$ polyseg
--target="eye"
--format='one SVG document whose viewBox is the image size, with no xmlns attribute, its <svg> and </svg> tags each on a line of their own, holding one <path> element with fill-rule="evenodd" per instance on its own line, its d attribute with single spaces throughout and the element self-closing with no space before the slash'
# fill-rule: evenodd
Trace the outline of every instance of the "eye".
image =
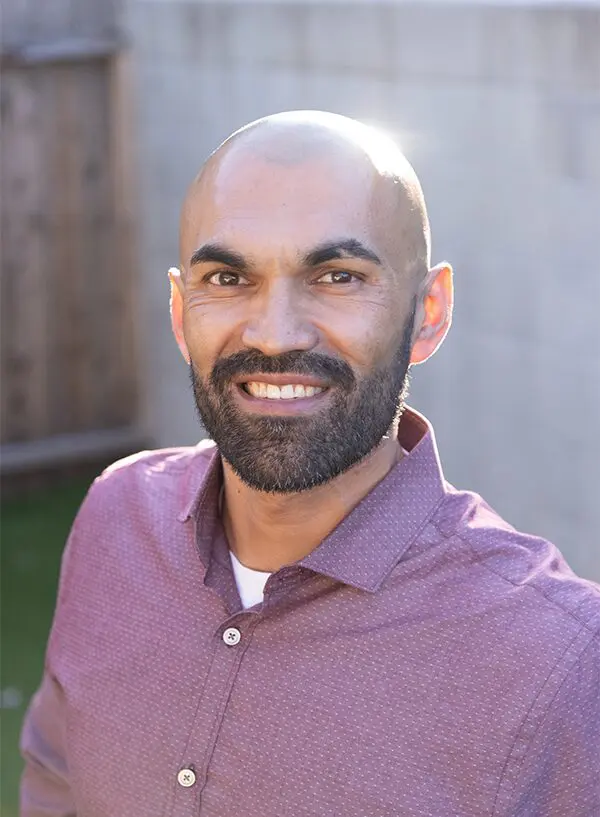
<svg viewBox="0 0 600 817">
<path fill-rule="evenodd" d="M 205 280 L 209 283 L 218 287 L 231 287 L 244 286 L 248 285 L 248 281 L 239 273 L 228 271 L 221 271 L 210 274 Z"/>
<path fill-rule="evenodd" d="M 318 280 L 319 283 L 332 284 L 337 284 L 337 285 L 353 283 L 354 281 L 358 280 L 359 277 L 347 271 L 341 270 L 332 270 L 322 275 Z"/>
</svg>

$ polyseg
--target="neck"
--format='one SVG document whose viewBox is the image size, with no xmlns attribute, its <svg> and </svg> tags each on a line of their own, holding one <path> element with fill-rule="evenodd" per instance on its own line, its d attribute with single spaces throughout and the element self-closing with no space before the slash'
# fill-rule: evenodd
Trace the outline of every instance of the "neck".
<svg viewBox="0 0 600 817">
<path fill-rule="evenodd" d="M 366 458 L 352 468 L 325 484 L 310 490 L 292 494 L 270 494 L 258 491 L 245 484 L 233 471 L 227 462 L 223 461 L 224 487 L 222 514 L 223 525 L 232 551 L 243 564 L 255 570 L 274 572 L 284 566 L 301 560 L 319 545 L 323 540 L 386 475 L 403 456 L 395 434 L 385 438 Z"/>
</svg>

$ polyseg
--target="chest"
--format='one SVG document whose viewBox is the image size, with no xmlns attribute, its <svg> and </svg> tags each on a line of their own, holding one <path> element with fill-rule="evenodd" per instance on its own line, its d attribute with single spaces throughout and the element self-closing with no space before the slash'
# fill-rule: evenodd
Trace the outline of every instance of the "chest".
<svg viewBox="0 0 600 817">
<path fill-rule="evenodd" d="M 477 664 L 466 638 L 473 636 L 475 623 L 458 620 L 444 623 L 419 617 L 391 619 L 354 603 L 330 606 L 326 597 L 270 617 L 248 612 L 229 617 L 208 588 L 193 609 L 175 594 L 169 601 L 168 614 L 141 606 L 128 619 L 120 609 L 90 617 L 87 633 L 79 624 L 66 634 L 60 673 L 67 700 L 68 759 L 81 817 L 136 813 L 181 817 L 316 815 L 476 815 L 487 813 L 521 712 L 518 705 L 519 673 L 482 654 Z"/>
</svg>

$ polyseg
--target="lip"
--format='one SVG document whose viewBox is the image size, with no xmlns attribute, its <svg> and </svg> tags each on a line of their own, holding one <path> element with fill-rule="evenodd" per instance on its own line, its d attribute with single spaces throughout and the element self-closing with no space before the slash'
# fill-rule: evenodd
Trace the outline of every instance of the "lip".
<svg viewBox="0 0 600 817">
<path fill-rule="evenodd" d="M 257 374 L 246 375 L 234 378 L 233 382 L 240 387 L 243 383 L 254 382 L 258 382 L 278 386 L 282 386 L 290 384 L 316 387 L 324 389 L 328 388 L 330 384 L 311 375 L 290 374 Z M 313 398 L 298 398 L 298 400 L 309 399 Z"/>
<path fill-rule="evenodd" d="M 287 399 L 271 399 L 254 397 L 244 390 L 241 384 L 245 382 L 262 382 L 280 385 L 272 380 L 264 380 L 257 377 L 240 381 L 236 383 L 233 390 L 236 400 L 244 410 L 257 414 L 273 416 L 293 416 L 309 414 L 319 410 L 323 401 L 328 398 L 329 388 L 320 386 L 325 390 L 311 397 Z M 298 384 L 302 381 L 288 379 L 281 382 L 283 386 L 292 382 Z M 314 381 L 303 383 L 301 385 L 318 385 Z"/>
</svg>

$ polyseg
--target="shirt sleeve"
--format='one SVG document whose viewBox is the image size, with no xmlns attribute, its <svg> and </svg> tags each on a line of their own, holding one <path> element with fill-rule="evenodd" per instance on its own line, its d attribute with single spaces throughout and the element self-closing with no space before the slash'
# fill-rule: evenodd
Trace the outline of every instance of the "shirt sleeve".
<svg viewBox="0 0 600 817">
<path fill-rule="evenodd" d="M 66 733 L 66 708 L 64 692 L 54 672 L 53 661 L 60 652 L 61 639 L 60 630 L 61 612 L 71 590 L 75 547 L 90 494 L 88 494 L 75 520 L 62 557 L 56 607 L 48 642 L 43 677 L 39 688 L 31 700 L 26 713 L 21 733 L 20 748 L 25 764 L 20 786 L 20 817 L 77 817 L 68 771 Z"/>
<path fill-rule="evenodd" d="M 600 644 L 597 638 L 592 640 L 564 680 L 533 737 L 520 769 L 510 808 L 506 811 L 507 817 L 564 817 L 570 815 L 581 817 L 597 817 L 600 813 Z"/>
<path fill-rule="evenodd" d="M 75 817 L 76 813 L 71 790 L 66 760 L 64 701 L 62 690 L 54 677 L 46 669 L 39 689 L 31 700 L 25 719 L 21 737 L 21 751 L 25 761 L 25 767 L 21 781 L 21 817 Z"/>
</svg>

